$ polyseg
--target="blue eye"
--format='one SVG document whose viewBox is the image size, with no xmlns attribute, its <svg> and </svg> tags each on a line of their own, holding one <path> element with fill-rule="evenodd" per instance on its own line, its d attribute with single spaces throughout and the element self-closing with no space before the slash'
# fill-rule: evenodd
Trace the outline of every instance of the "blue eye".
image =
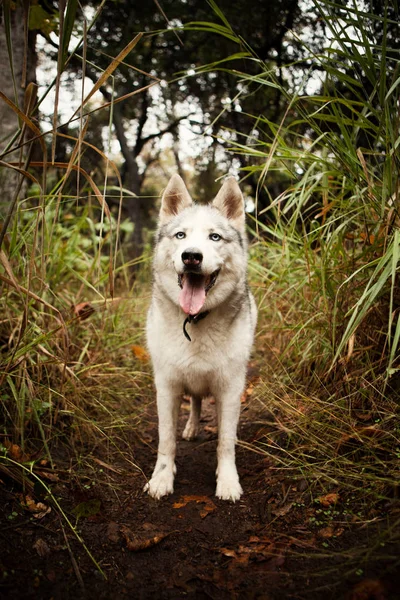
<svg viewBox="0 0 400 600">
<path fill-rule="evenodd" d="M 184 232 L 180 231 L 181 232 L 177 232 L 175 235 L 176 238 L 182 240 L 180 239 L 184 239 L 186 236 L 186 234 Z"/>
<path fill-rule="evenodd" d="M 221 236 L 220 235 L 216 233 L 212 233 L 211 235 L 210 233 L 209 239 L 216 242 L 221 240 Z"/>
</svg>

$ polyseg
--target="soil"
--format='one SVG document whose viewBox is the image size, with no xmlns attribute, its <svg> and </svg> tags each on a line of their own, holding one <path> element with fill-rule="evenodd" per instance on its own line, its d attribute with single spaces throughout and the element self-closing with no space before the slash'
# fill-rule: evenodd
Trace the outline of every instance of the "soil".
<svg viewBox="0 0 400 600">
<path fill-rule="evenodd" d="M 307 482 L 281 472 L 268 455 L 254 453 L 244 444 L 237 446 L 237 465 L 245 495 L 236 503 L 220 501 L 215 497 L 216 433 L 214 406 L 209 402 L 203 407 L 202 432 L 195 442 L 180 441 L 178 445 L 177 472 L 174 494 L 156 502 L 142 491 L 147 476 L 151 475 L 156 456 L 157 432 L 154 402 L 150 405 L 148 419 L 143 419 L 140 438 L 135 437 L 135 466 L 127 470 L 125 461 L 116 459 L 111 465 L 102 445 L 86 461 L 93 466 L 86 479 L 74 477 L 74 466 L 59 458 L 56 470 L 58 481 L 50 481 L 45 477 L 55 477 L 43 467 L 42 476 L 72 523 L 78 518 L 77 531 L 101 570 L 97 567 L 56 506 L 46 513 L 51 504 L 39 487 L 26 491 L 33 499 L 35 512 L 29 512 L 19 484 L 5 473 L 0 473 L 0 594 L 0 598 L 70 599 L 149 598 L 248 599 L 270 600 L 311 598 L 361 600 L 387 600 L 398 597 L 395 560 L 388 572 L 386 563 L 366 562 L 356 571 L 351 566 L 351 556 L 347 549 L 368 547 L 371 528 L 335 528 L 328 524 L 317 528 L 310 525 L 311 504 L 307 496 Z M 255 424 L 257 413 L 244 406 L 238 437 L 245 442 L 252 442 L 266 426 Z M 188 413 L 185 403 L 179 427 L 181 433 Z M 43 514 L 38 516 L 37 504 L 42 493 Z"/>
</svg>

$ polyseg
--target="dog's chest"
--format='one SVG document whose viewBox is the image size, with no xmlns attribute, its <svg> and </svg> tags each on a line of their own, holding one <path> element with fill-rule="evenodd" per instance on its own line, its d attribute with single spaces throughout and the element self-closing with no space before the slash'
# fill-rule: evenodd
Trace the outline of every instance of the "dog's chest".
<svg viewBox="0 0 400 600">
<path fill-rule="evenodd" d="M 213 391 L 223 369 L 223 355 L 210 338 L 200 340 L 195 338 L 193 333 L 192 341 L 184 345 L 181 352 L 176 354 L 175 359 L 175 366 L 177 374 L 182 383 L 186 393 L 194 395 L 205 396 Z"/>
<path fill-rule="evenodd" d="M 177 381 L 189 394 L 205 396 L 217 386 L 222 373 L 226 373 L 228 367 L 229 355 L 232 350 L 232 343 L 229 348 L 227 332 L 222 326 L 214 323 L 210 318 L 208 323 L 206 318 L 203 322 L 189 324 L 186 329 L 192 340 L 186 339 L 183 332 L 183 320 L 179 327 L 172 328 L 170 323 L 157 330 L 157 344 L 150 344 L 156 372 L 160 370 L 169 378 Z"/>
</svg>

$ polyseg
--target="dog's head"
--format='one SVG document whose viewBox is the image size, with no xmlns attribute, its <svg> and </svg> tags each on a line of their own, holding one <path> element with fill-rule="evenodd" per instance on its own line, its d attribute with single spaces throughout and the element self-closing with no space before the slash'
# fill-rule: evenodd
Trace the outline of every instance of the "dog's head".
<svg viewBox="0 0 400 600">
<path fill-rule="evenodd" d="M 195 205 L 183 181 L 178 175 L 173 175 L 162 197 L 154 265 L 155 279 L 174 303 L 178 304 L 186 314 L 194 315 L 216 307 L 230 296 L 241 279 L 245 276 L 247 259 L 246 252 L 245 217 L 243 196 L 238 185 L 233 177 L 226 179 L 214 201 L 208 205 Z"/>
</svg>

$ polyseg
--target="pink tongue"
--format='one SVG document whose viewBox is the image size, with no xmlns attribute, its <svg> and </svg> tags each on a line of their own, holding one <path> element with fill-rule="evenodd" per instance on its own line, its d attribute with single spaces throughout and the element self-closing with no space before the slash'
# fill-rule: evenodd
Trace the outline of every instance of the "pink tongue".
<svg viewBox="0 0 400 600">
<path fill-rule="evenodd" d="M 179 298 L 179 302 L 181 307 L 186 314 L 194 315 L 198 314 L 204 304 L 206 296 L 205 289 L 203 285 L 195 285 L 190 281 L 190 277 L 185 277 L 183 281 L 183 288 L 180 293 Z"/>
</svg>

